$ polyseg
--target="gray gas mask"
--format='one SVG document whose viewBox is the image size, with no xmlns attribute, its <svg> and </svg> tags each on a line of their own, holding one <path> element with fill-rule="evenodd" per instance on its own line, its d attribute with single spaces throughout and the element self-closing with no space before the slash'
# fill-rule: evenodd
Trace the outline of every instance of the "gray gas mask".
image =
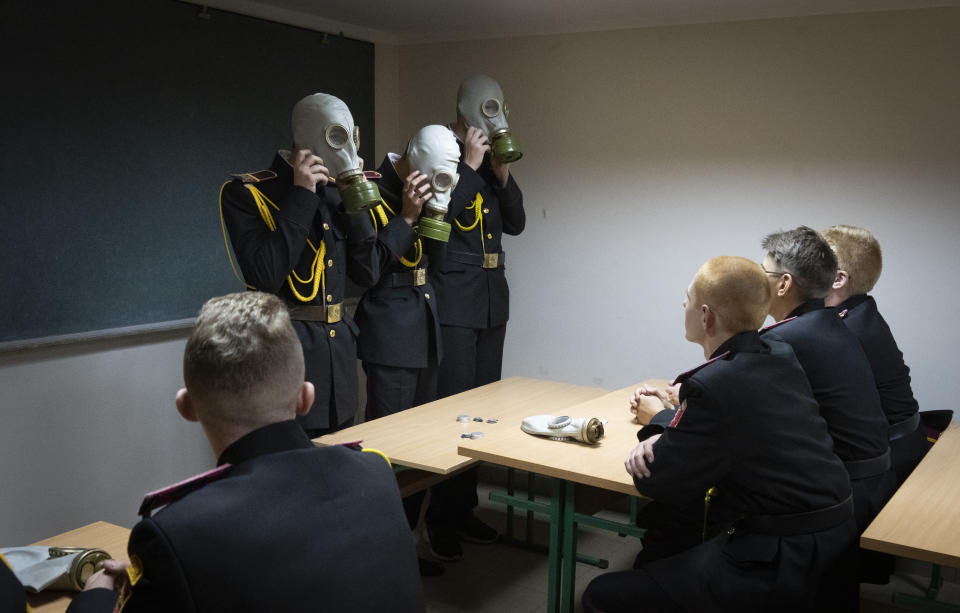
<svg viewBox="0 0 960 613">
<path fill-rule="evenodd" d="M 292 130 L 295 150 L 308 149 L 315 155 L 320 157 L 334 179 L 347 212 L 352 213 L 362 212 L 380 202 L 380 195 L 377 186 L 366 179 L 361 169 L 357 151 L 359 144 L 359 132 L 345 103 L 332 95 L 317 93 L 301 99 L 295 106 L 292 113 Z"/>
<path fill-rule="evenodd" d="M 429 125 L 418 131 L 408 144 L 406 153 L 411 171 L 419 171 L 428 178 L 432 198 L 426 202 L 419 224 L 421 236 L 443 242 L 448 241 L 451 228 L 450 224 L 444 221 L 452 193 L 459 179 L 457 171 L 460 153 L 454 134 L 448 128 L 438 125 Z"/>
<path fill-rule="evenodd" d="M 493 157 L 503 163 L 514 162 L 520 159 L 523 154 L 518 143 L 512 136 L 507 120 L 508 110 L 502 91 L 496 80 L 484 75 L 475 75 L 462 82 L 458 91 L 458 111 L 468 125 L 480 129 L 488 139 Z"/>
</svg>

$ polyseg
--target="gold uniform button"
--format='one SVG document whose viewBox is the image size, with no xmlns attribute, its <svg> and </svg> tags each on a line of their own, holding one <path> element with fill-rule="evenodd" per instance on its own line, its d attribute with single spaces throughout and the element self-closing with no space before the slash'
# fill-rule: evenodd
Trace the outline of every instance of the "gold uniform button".
<svg viewBox="0 0 960 613">
<path fill-rule="evenodd" d="M 331 259 L 327 261 L 327 267 L 329 268 L 333 266 L 333 260 Z"/>
<path fill-rule="evenodd" d="M 336 331 L 331 329 L 329 335 L 332 339 L 333 338 L 336 336 Z"/>
<path fill-rule="evenodd" d="M 323 227 L 324 230 L 329 230 L 330 228 L 329 224 L 325 222 L 324 222 L 322 227 Z"/>
<path fill-rule="evenodd" d="M 484 208 L 483 211 L 484 214 L 488 214 L 489 213 L 489 209 L 488 208 Z"/>
<path fill-rule="evenodd" d="M 327 302 L 333 302 L 333 296 L 331 295 L 327 295 L 326 300 L 327 298 Z"/>
<path fill-rule="evenodd" d="M 425 298 L 428 299 L 430 298 L 430 294 L 429 293 L 425 293 Z"/>
<path fill-rule="evenodd" d="M 487 236 L 488 239 L 492 239 L 493 238 L 491 233 L 488 233 Z"/>
</svg>

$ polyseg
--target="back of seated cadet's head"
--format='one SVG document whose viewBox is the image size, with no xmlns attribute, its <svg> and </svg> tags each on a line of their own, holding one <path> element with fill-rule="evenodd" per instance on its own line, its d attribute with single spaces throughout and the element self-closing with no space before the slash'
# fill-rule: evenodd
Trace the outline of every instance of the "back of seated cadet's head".
<svg viewBox="0 0 960 613">
<path fill-rule="evenodd" d="M 260 292 L 243 292 L 210 299 L 203 305 L 186 345 L 183 365 L 186 390 L 195 413 L 194 417 L 206 425 L 228 424 L 233 428 L 247 426 L 253 427 L 294 418 L 304 386 L 304 363 L 301 344 L 292 326 L 286 306 L 277 296 Z"/>
<path fill-rule="evenodd" d="M 688 310 L 702 311 L 704 304 L 715 314 L 719 330 L 727 336 L 746 331 L 755 331 L 761 327 L 767 315 L 771 296 L 771 290 L 765 274 L 758 264 L 746 258 L 730 256 L 719 256 L 709 260 L 701 266 L 688 291 Z M 691 337 L 688 329 L 688 340 L 699 342 Z"/>
<path fill-rule="evenodd" d="M 869 231 L 862 228 L 846 225 L 834 225 L 820 233 L 833 250 L 838 262 L 838 269 L 834 285 L 834 293 L 842 294 L 841 302 L 843 298 L 855 295 L 870 293 L 882 273 L 882 252 L 878 241 Z"/>
<path fill-rule="evenodd" d="M 813 298 L 822 298 L 826 296 L 834 280 L 837 268 L 837 259 L 831 247 L 818 232 L 806 226 L 801 226 L 791 230 L 776 232 L 766 236 L 761 244 L 766 253 L 763 263 L 765 273 L 783 282 L 795 302 L 801 303 Z"/>
</svg>

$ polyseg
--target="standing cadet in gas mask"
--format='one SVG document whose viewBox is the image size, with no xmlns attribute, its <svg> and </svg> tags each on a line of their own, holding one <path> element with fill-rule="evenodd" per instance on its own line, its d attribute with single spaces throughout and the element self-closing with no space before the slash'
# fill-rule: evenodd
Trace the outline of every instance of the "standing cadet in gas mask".
<svg viewBox="0 0 960 613">
<path fill-rule="evenodd" d="M 380 205 L 369 211 L 368 220 L 376 230 L 379 270 L 375 285 L 365 292 L 357 308 L 356 320 L 360 329 L 359 354 L 366 376 L 367 405 L 365 419 L 370 420 L 396 413 L 437 398 L 437 366 L 442 356 L 436 292 L 428 274 L 433 264 L 431 255 L 449 234 L 449 224 L 443 220 L 453 189 L 457 183 L 460 152 L 454 135 L 445 126 L 433 125 L 422 128 L 409 142 L 403 156 L 388 152 L 378 170 L 380 177 L 376 182 L 383 199 Z M 423 496 L 422 492 L 406 498 L 404 502 L 411 529 L 416 525 Z M 420 560 L 422 575 L 439 575 L 444 567 L 432 561 Z"/>
<path fill-rule="evenodd" d="M 362 288 L 373 284 L 376 267 L 376 237 L 365 215 L 347 215 L 348 212 L 363 212 L 379 200 L 379 193 L 362 170 L 362 160 L 357 156 L 358 135 L 349 109 L 339 98 L 319 92 L 301 99 L 292 112 L 293 151 L 278 151 L 268 170 L 234 175 L 220 190 L 221 218 L 229 237 L 247 288 L 278 294 L 286 303 L 303 348 L 306 367 L 306 378 L 317 390 L 312 410 L 296 419 L 311 438 L 352 425 L 358 403 L 356 361 L 357 327 L 342 308 L 347 275 Z"/>
<path fill-rule="evenodd" d="M 510 171 L 511 164 L 523 155 L 508 128 L 506 103 L 500 85 L 490 77 L 479 75 L 466 79 L 458 89 L 457 122 L 450 126 L 458 139 L 461 150 L 458 184 L 452 195 L 447 219 L 452 227 L 442 261 L 431 273 L 438 295 L 444 358 L 440 364 L 438 380 L 439 397 L 444 397 L 499 380 L 509 304 L 501 239 L 503 233 L 517 235 L 523 231 L 525 223 L 522 194 Z M 433 554 L 442 560 L 457 560 L 463 556 L 458 537 L 473 542 L 493 542 L 498 537 L 496 531 L 479 520 L 472 512 L 477 505 L 476 470 L 472 469 L 433 488 L 433 501 L 426 517 Z"/>
</svg>

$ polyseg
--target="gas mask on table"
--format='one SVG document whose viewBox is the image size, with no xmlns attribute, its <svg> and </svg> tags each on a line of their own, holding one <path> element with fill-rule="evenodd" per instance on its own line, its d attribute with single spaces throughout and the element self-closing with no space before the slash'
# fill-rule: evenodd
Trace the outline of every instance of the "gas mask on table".
<svg viewBox="0 0 960 613">
<path fill-rule="evenodd" d="M 45 590 L 66 590 L 81 591 L 92 574 L 101 569 L 104 561 L 110 559 L 110 555 L 102 549 L 90 548 L 36 546 L 23 546 L 0 549 L 17 578 L 27 591 L 35 593 Z"/>
<path fill-rule="evenodd" d="M 347 213 L 359 213 L 380 203 L 380 195 L 377 186 L 365 178 L 358 156 L 359 132 L 345 103 L 332 95 L 317 93 L 301 99 L 295 106 L 292 113 L 292 131 L 295 150 L 308 149 L 315 155 L 321 158 L 335 181 Z"/>
<path fill-rule="evenodd" d="M 596 444 L 604 434 L 603 422 L 597 418 L 572 418 L 568 416 L 537 415 L 526 418 L 522 421 L 521 428 L 526 433 L 548 437 L 554 440 L 563 441 L 573 439 L 590 444 Z"/>
<path fill-rule="evenodd" d="M 408 144 L 406 153 L 411 171 L 418 171 L 427 177 L 433 196 L 425 203 L 419 226 L 421 236 L 442 242 L 448 242 L 451 226 L 443 220 L 449 208 L 450 197 L 459 179 L 457 171 L 460 153 L 454 134 L 448 128 L 438 125 L 429 125 L 418 131 Z"/>
<path fill-rule="evenodd" d="M 520 159 L 523 154 L 519 145 L 512 136 L 507 120 L 508 109 L 500 86 L 493 78 L 483 75 L 475 75 L 462 82 L 458 91 L 458 111 L 468 125 L 480 129 L 488 139 L 493 157 L 503 163 L 514 162 Z"/>
</svg>

